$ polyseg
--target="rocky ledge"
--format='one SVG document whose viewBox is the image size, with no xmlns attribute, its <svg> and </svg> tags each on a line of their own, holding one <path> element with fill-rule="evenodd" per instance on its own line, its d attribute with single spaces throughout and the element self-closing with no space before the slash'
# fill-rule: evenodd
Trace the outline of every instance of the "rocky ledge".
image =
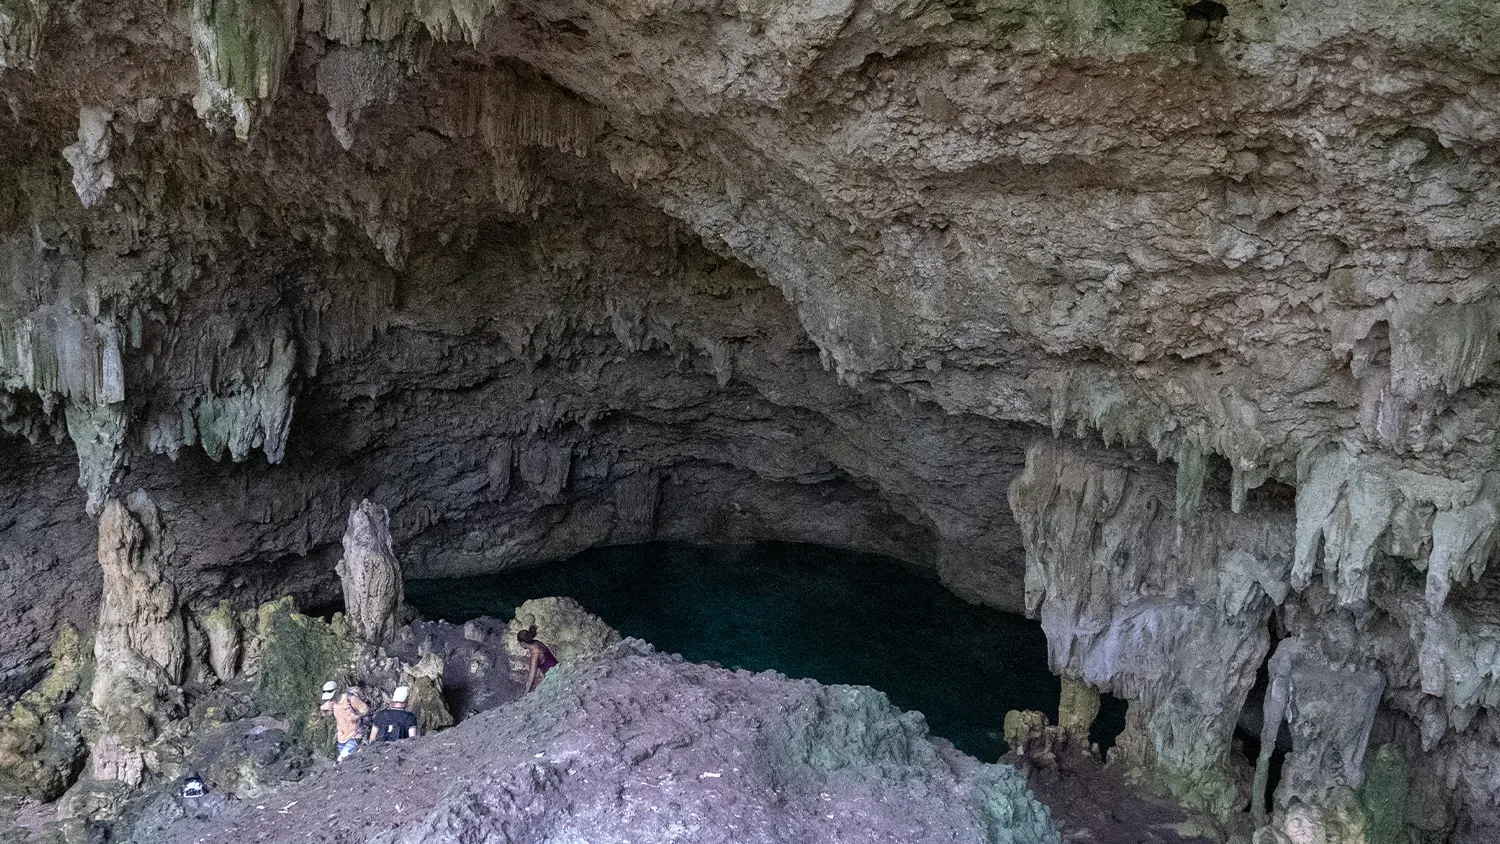
<svg viewBox="0 0 1500 844">
<path fill-rule="evenodd" d="M 409 742 L 366 748 L 345 764 L 322 768 L 298 784 L 264 797 L 205 811 L 202 799 L 162 795 L 143 815 L 128 841 L 172 844 L 227 841 L 461 844 L 465 842 L 723 842 L 769 844 L 796 841 L 1031 844 L 1059 841 L 1047 811 L 1028 791 L 1023 776 L 1008 766 L 980 763 L 930 735 L 920 714 L 900 712 L 877 691 L 699 665 L 659 653 L 638 640 L 626 640 L 593 660 L 563 664 L 531 695 L 468 720 L 449 731 Z"/>
</svg>

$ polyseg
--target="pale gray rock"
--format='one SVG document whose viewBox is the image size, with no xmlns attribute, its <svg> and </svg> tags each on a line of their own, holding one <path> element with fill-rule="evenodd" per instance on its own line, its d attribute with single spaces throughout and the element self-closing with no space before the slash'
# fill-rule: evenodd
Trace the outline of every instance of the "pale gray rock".
<svg viewBox="0 0 1500 844">
<path fill-rule="evenodd" d="M 1267 624 L 1290 566 L 1290 522 L 1205 506 L 1181 521 L 1175 514 L 1176 490 L 1157 469 L 1100 450 L 1045 440 L 1028 449 L 1026 469 L 1011 487 L 1011 502 L 1027 546 L 1027 611 L 1040 620 L 1048 638 L 1050 667 L 1058 674 L 1130 700 L 1133 723 L 1146 731 L 1148 758 L 1129 759 L 1190 807 L 1227 819 L 1242 803 L 1227 758 L 1231 735 L 1269 646 Z"/>
<path fill-rule="evenodd" d="M 1284 809 L 1297 802 L 1311 806 L 1327 805 L 1334 790 L 1342 786 L 1355 791 L 1363 784 L 1363 765 L 1373 723 L 1384 688 L 1384 678 L 1377 672 L 1340 670 L 1321 661 L 1317 654 L 1306 652 L 1301 641 L 1292 637 L 1281 641 L 1269 662 L 1270 682 L 1264 705 L 1260 756 L 1257 760 L 1254 793 L 1256 815 L 1264 817 L 1263 799 L 1269 761 L 1281 723 L 1290 723 L 1293 746 L 1282 769 L 1282 779 L 1276 793 L 1277 809 Z"/>
<path fill-rule="evenodd" d="M 114 171 L 109 159 L 111 143 L 110 122 L 114 116 L 110 111 L 97 107 L 84 107 L 79 114 L 78 141 L 62 150 L 62 155 L 73 168 L 73 185 L 81 203 L 87 208 L 100 202 L 114 182 Z"/>
<path fill-rule="evenodd" d="M 366 500 L 351 509 L 347 528 L 343 538 L 343 555 L 335 567 L 343 588 L 345 614 L 356 635 L 370 645 L 381 646 L 390 641 L 400 621 L 398 616 L 404 605 L 402 572 L 391 546 L 388 511 L 382 506 Z"/>
<path fill-rule="evenodd" d="M 786 841 L 981 842 L 988 844 L 1053 844 L 1060 840 L 1047 811 L 1027 790 L 1023 775 L 1008 766 L 978 763 L 928 735 L 922 716 L 894 709 L 881 693 L 863 687 L 827 686 L 770 673 L 729 672 L 656 653 L 638 640 L 626 640 L 603 653 L 561 664 L 534 694 L 472 718 L 443 734 L 361 751 L 334 771 L 319 772 L 268 800 L 236 804 L 212 819 L 182 819 L 150 832 L 154 844 L 201 840 L 252 825 L 264 841 L 305 840 L 310 831 L 328 840 L 380 842 L 569 841 L 734 842 L 738 844 L 779 844 Z M 345 810 L 329 814 L 335 794 Z"/>
</svg>

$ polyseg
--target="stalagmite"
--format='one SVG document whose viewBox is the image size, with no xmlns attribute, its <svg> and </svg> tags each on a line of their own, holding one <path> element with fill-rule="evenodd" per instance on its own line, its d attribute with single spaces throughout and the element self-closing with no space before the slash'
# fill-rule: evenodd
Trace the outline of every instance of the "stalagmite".
<svg viewBox="0 0 1500 844">
<path fill-rule="evenodd" d="M 241 637 L 237 619 L 228 601 L 223 599 L 216 607 L 199 618 L 199 623 L 207 640 L 209 666 L 220 681 L 232 680 L 237 675 L 241 651 Z"/>
<path fill-rule="evenodd" d="M 1061 682 L 1061 689 L 1058 719 L 1058 726 L 1086 746 L 1089 740 L 1090 730 L 1101 706 L 1100 692 L 1087 684 L 1065 676 Z"/>
<path fill-rule="evenodd" d="M 391 547 L 388 511 L 383 507 L 366 500 L 351 509 L 343 541 L 344 554 L 335 568 L 342 583 L 346 613 L 353 628 L 362 639 L 373 645 L 383 645 L 389 641 L 399 621 L 398 616 L 404 601 L 401 569 Z"/>
<path fill-rule="evenodd" d="M 139 783 L 145 767 L 144 746 L 155 734 L 157 728 L 180 704 L 178 685 L 183 681 L 187 650 L 186 630 L 174 587 L 166 577 L 175 546 L 158 509 L 140 490 L 124 501 L 113 499 L 106 501 L 99 523 L 98 560 L 103 571 L 104 591 L 94 645 L 97 668 L 92 687 L 92 706 L 99 714 L 99 730 L 90 742 L 91 770 L 95 779 Z"/>
</svg>

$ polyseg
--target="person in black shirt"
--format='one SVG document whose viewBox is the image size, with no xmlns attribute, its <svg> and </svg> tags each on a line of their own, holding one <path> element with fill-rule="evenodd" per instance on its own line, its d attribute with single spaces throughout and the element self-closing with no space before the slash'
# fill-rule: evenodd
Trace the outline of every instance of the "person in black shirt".
<svg viewBox="0 0 1500 844">
<path fill-rule="evenodd" d="M 374 716 L 369 737 L 370 742 L 387 742 L 416 737 L 418 733 L 418 719 L 414 713 L 406 709 L 410 688 L 401 685 L 395 691 L 389 706 L 381 710 Z"/>
</svg>

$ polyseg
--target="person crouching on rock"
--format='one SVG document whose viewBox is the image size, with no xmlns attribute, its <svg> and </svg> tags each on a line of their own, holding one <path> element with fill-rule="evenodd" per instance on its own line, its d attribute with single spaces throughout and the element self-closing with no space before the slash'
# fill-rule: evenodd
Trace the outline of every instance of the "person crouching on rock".
<svg viewBox="0 0 1500 844">
<path fill-rule="evenodd" d="M 408 686 L 400 686 L 395 689 L 389 706 L 379 711 L 374 717 L 369 736 L 371 742 L 387 742 L 416 737 L 418 733 L 418 717 L 406 709 L 409 693 Z"/>
<path fill-rule="evenodd" d="M 544 643 L 536 638 L 537 626 L 533 624 L 528 628 L 517 632 L 517 641 L 529 651 L 530 660 L 526 691 L 529 692 L 535 689 L 547 672 L 558 664 L 558 660 Z"/>
<path fill-rule="evenodd" d="M 332 711 L 335 721 L 336 740 L 338 753 L 338 761 L 342 761 L 355 752 L 359 744 L 361 721 L 370 714 L 371 708 L 362 698 L 356 688 L 350 687 L 333 701 Z"/>
</svg>

